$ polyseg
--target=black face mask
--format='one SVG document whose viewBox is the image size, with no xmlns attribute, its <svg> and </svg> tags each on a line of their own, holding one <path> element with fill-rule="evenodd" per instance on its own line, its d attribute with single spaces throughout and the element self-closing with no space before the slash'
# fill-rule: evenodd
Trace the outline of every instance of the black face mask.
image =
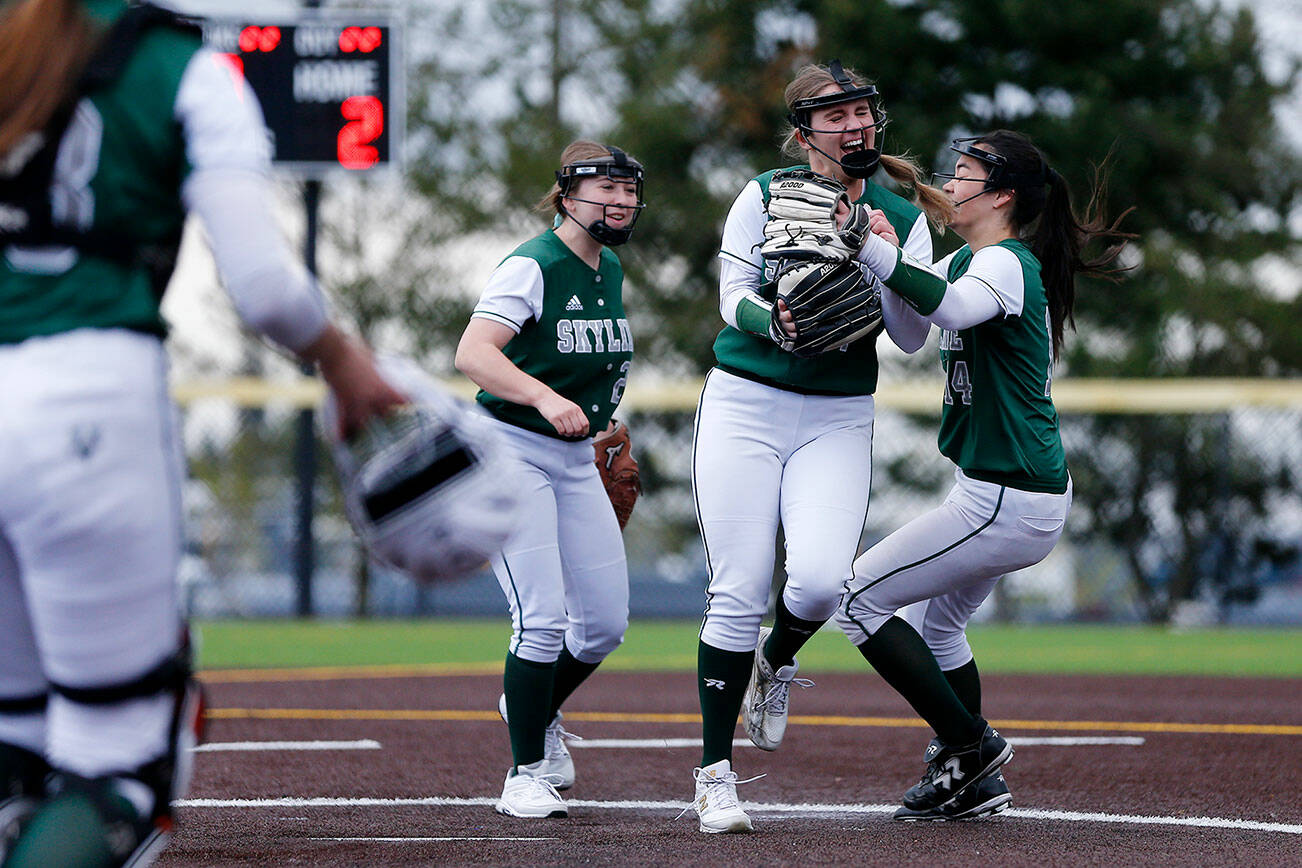
<svg viewBox="0 0 1302 868">
<path fill-rule="evenodd" d="M 608 246 L 618 246 L 628 242 L 642 209 L 646 207 L 642 199 L 644 172 L 642 165 L 619 149 L 610 147 L 611 157 L 568 163 L 555 173 L 560 188 L 562 213 L 572 217 L 564 208 L 563 201 L 567 199 L 602 206 L 602 218 L 584 227 L 589 236 L 601 244 Z M 620 182 L 632 182 L 636 183 L 637 203 L 632 206 L 617 206 L 569 195 L 568 191 L 579 178 L 605 176 Z M 624 228 L 614 228 L 605 219 L 606 209 L 613 207 L 634 212 Z"/>
</svg>

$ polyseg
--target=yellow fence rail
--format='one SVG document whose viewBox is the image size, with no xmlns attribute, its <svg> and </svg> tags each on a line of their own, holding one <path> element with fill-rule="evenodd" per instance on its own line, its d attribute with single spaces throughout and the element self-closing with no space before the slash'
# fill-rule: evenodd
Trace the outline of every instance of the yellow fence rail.
<svg viewBox="0 0 1302 868">
<path fill-rule="evenodd" d="M 1053 383 L 1054 402 L 1062 413 L 1112 413 L 1135 414 L 1168 413 L 1215 413 L 1247 408 L 1302 409 L 1302 380 L 1237 378 L 1117 379 L 1064 378 Z M 318 405 L 323 395 L 323 383 L 310 377 L 284 381 L 236 377 L 223 379 L 183 381 L 173 384 L 173 395 L 182 406 L 212 399 L 243 407 L 286 406 L 294 409 Z M 629 410 L 688 411 L 695 407 L 701 386 L 701 380 L 653 381 L 632 380 L 621 406 Z M 919 379 L 881 384 L 876 394 L 877 406 L 906 412 L 939 413 L 942 382 L 938 379 Z M 445 381 L 451 392 L 469 398 L 475 389 L 465 378 Z"/>
</svg>

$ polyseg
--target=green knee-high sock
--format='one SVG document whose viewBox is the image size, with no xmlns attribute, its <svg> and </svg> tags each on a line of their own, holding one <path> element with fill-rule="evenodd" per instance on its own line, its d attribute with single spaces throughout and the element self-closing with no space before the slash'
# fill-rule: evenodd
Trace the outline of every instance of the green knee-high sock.
<svg viewBox="0 0 1302 868">
<path fill-rule="evenodd" d="M 780 594 L 776 607 L 775 623 L 764 649 L 765 658 L 775 669 L 784 666 L 792 664 L 796 653 L 822 625 L 824 621 L 811 621 L 798 618 L 790 612 L 785 603 L 784 599 Z"/>
<path fill-rule="evenodd" d="M 955 669 L 944 671 L 945 677 L 968 712 L 974 716 L 981 716 L 981 685 L 976 663 L 974 659 Z"/>
<path fill-rule="evenodd" d="M 742 701 L 754 661 L 754 652 L 730 652 L 710 646 L 702 641 L 698 647 L 698 686 L 703 728 L 703 750 L 701 766 L 706 766 L 723 759 L 731 760 L 733 739 Z"/>
<path fill-rule="evenodd" d="M 967 745 L 980 736 L 981 724 L 963 705 L 942 673 L 926 643 L 908 623 L 899 617 L 893 616 L 859 647 L 860 652 L 893 688 L 899 692 L 947 745 Z"/>
<path fill-rule="evenodd" d="M 563 646 L 560 657 L 557 662 L 551 704 L 551 712 L 548 718 L 549 724 L 564 702 L 598 667 L 600 663 L 585 663 L 573 657 L 567 648 Z"/>
<path fill-rule="evenodd" d="M 543 759 L 545 730 L 552 717 L 550 712 L 556 668 L 556 662 L 540 663 L 523 659 L 509 652 L 505 663 L 503 680 L 507 706 L 508 725 L 514 766 L 528 765 Z"/>
</svg>

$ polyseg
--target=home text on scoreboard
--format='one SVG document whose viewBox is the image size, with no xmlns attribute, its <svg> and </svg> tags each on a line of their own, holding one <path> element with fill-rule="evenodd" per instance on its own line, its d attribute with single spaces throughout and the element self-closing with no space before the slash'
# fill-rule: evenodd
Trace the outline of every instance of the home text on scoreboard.
<svg viewBox="0 0 1302 868">
<path fill-rule="evenodd" d="M 257 96 L 273 142 L 274 163 L 307 176 L 318 176 L 333 168 L 359 171 L 398 165 L 404 124 L 404 97 L 400 72 L 400 29 L 393 19 L 369 13 L 303 10 L 295 19 L 247 19 L 211 20 L 204 25 L 205 40 L 210 47 L 228 57 L 234 68 L 243 74 Z"/>
</svg>

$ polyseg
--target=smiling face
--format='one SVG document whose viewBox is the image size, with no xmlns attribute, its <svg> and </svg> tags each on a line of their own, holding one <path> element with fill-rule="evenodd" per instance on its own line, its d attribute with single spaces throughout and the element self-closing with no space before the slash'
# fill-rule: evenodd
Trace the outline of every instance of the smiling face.
<svg viewBox="0 0 1302 868">
<path fill-rule="evenodd" d="M 840 160 L 850 153 L 876 147 L 876 119 L 868 98 L 863 98 L 810 111 L 809 126 L 812 131 L 800 133 L 801 144 L 814 171 L 846 183 L 851 180 L 840 165 L 826 155 Z M 841 92 L 840 86 L 831 82 L 815 96 L 833 95 Z"/>
<path fill-rule="evenodd" d="M 616 229 L 627 228 L 632 220 L 638 203 L 637 185 L 634 181 L 614 179 L 601 175 L 579 180 L 564 198 L 565 207 L 569 214 L 580 226 L 586 227 L 603 220 L 609 226 Z"/>
</svg>

